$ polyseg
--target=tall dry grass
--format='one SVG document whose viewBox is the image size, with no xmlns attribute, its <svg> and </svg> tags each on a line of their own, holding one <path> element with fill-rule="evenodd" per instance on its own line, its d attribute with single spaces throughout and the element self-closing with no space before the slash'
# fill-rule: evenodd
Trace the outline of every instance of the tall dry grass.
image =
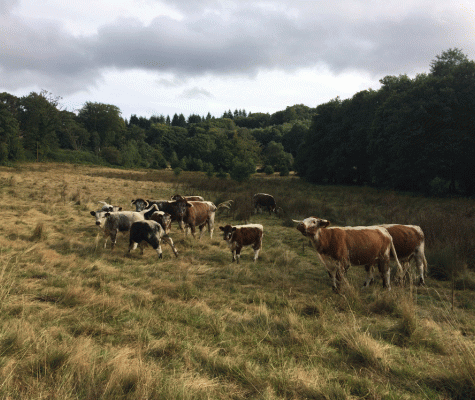
<svg viewBox="0 0 475 400">
<path fill-rule="evenodd" d="M 51 164 L 27 164 L 14 168 L 0 168 L 0 202 L 3 219 L 0 236 L 0 397 L 15 399 L 233 399 L 254 398 L 273 399 L 414 399 L 471 398 L 474 390 L 475 308 L 471 257 L 473 202 L 461 199 L 437 200 L 363 188 L 325 187 L 308 186 L 294 177 L 282 178 L 259 176 L 245 184 L 184 172 L 177 177 L 170 171 L 115 170 L 106 168 Z M 327 276 L 309 245 L 288 221 L 311 215 L 329 219 L 335 224 L 352 225 L 396 222 L 421 224 L 427 236 L 427 253 L 431 269 L 451 267 L 450 282 L 429 277 L 425 288 L 395 287 L 388 293 L 377 285 L 362 292 L 363 268 L 350 267 L 342 295 L 333 294 Z M 252 263 L 252 249 L 244 248 L 240 265 L 232 263 L 229 249 L 218 234 L 211 240 L 207 234 L 199 241 L 183 236 L 174 226 L 171 234 L 180 254 L 177 259 L 166 245 L 162 261 L 151 248 L 127 256 L 127 236 L 119 236 L 115 251 L 102 247 L 103 239 L 88 211 L 99 209 L 100 199 L 129 209 L 132 198 L 168 198 L 175 193 L 200 194 L 217 203 L 230 199 L 234 200 L 232 211 L 217 216 L 217 225 L 247 221 L 264 224 L 264 246 L 257 263 Z M 252 214 L 252 194 L 256 192 L 273 193 L 284 212 L 280 215 Z"/>
</svg>

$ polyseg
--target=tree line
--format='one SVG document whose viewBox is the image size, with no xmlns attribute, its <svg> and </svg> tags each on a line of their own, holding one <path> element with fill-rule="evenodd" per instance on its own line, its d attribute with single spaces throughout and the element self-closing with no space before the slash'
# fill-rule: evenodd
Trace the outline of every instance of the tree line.
<svg viewBox="0 0 475 400">
<path fill-rule="evenodd" d="M 317 107 L 312 123 L 297 152 L 295 166 L 299 175 L 312 182 L 320 184 L 348 184 L 365 185 L 438 195 L 451 194 L 475 195 L 475 62 L 471 60 L 458 48 L 446 50 L 431 62 L 430 73 L 421 73 L 411 80 L 407 75 L 387 76 L 380 80 L 382 87 L 378 90 L 367 90 L 356 93 L 352 98 L 346 100 L 334 99 Z"/>
<path fill-rule="evenodd" d="M 19 97 L 6 93 L 0 93 L 0 164 L 7 164 L 24 160 L 78 162 L 128 167 L 161 168 L 171 167 L 176 171 L 186 170 L 203 171 L 210 175 L 230 176 L 237 180 L 247 179 L 259 167 L 268 174 L 276 172 L 286 176 L 293 169 L 304 179 L 319 184 L 339 184 L 366 185 L 433 194 L 452 194 L 475 195 L 475 141 L 474 128 L 475 108 L 475 64 L 458 48 L 446 50 L 431 62 L 430 71 L 411 78 L 405 75 L 383 77 L 379 90 L 364 90 L 345 100 L 337 98 L 313 108 L 298 104 L 274 113 L 252 113 L 242 109 L 225 111 L 221 117 L 176 114 L 172 117 L 160 115 L 148 118 L 134 115 L 124 119 L 119 108 L 109 104 L 87 102 L 76 112 L 63 110 L 59 98 L 46 91 Z"/>
<path fill-rule="evenodd" d="M 302 105 L 288 107 L 287 118 L 281 118 L 280 126 L 273 126 L 274 114 L 249 113 L 245 111 L 225 112 L 221 118 L 214 118 L 209 112 L 206 117 L 193 114 L 186 119 L 183 114 L 165 117 L 161 115 L 148 118 L 132 115 L 128 120 L 123 118 L 119 108 L 110 104 L 87 102 L 76 112 L 63 110 L 60 104 L 61 99 L 46 91 L 19 97 L 6 93 L 0 93 L 0 164 L 6 164 L 24 160 L 31 161 L 47 161 L 78 162 L 128 167 L 161 168 L 171 167 L 178 171 L 185 170 L 204 171 L 210 175 L 217 174 L 224 176 L 230 174 L 234 179 L 244 180 L 256 171 L 256 165 L 286 174 L 292 169 L 296 148 L 291 136 L 296 132 L 294 126 L 303 118 L 302 126 L 309 126 L 310 108 Z M 290 144 L 287 151 L 283 142 Z"/>
</svg>

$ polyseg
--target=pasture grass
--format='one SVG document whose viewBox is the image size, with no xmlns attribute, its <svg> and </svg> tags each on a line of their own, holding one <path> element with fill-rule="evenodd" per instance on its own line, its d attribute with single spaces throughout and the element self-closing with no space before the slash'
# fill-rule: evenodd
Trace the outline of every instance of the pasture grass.
<svg viewBox="0 0 475 400">
<path fill-rule="evenodd" d="M 311 186 L 295 178 L 258 175 L 245 184 L 184 171 L 177 177 L 170 171 L 128 170 L 57 164 L 22 164 L 14 168 L 0 167 L 0 198 L 3 220 L 0 232 L 0 397 L 12 399 L 245 399 L 462 399 L 475 397 L 475 348 L 474 201 L 467 199 L 434 199 L 369 188 Z M 396 222 L 421 225 L 427 237 L 426 250 L 430 273 L 426 287 L 407 286 L 383 290 L 379 276 L 372 287 L 360 290 L 365 275 L 362 267 L 350 267 L 340 295 L 332 293 L 329 278 L 308 243 L 290 221 L 312 215 L 328 219 L 335 225 L 367 225 Z M 200 241 L 184 236 L 174 225 L 171 234 L 180 255 L 176 259 L 168 245 L 163 245 L 163 259 L 150 247 L 128 254 L 128 235 L 119 235 L 116 249 L 103 248 L 104 240 L 88 211 L 99 209 L 101 199 L 131 211 L 130 201 L 135 198 L 166 199 L 175 194 L 199 194 L 217 204 L 230 199 L 234 201 L 230 211 L 218 214 L 213 238 L 206 232 Z M 263 248 L 256 263 L 252 262 L 253 249 L 243 248 L 240 264 L 232 263 L 230 251 L 222 239 L 218 226 L 248 222 L 264 224 Z M 252 214 L 252 193 L 272 192 L 282 210 L 280 215 Z"/>
</svg>

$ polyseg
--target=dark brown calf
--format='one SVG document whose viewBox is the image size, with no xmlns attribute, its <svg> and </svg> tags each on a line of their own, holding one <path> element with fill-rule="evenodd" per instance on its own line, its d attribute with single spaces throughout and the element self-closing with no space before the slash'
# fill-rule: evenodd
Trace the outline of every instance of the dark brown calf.
<svg viewBox="0 0 475 400">
<path fill-rule="evenodd" d="M 253 196 L 254 207 L 256 212 L 258 211 L 262 213 L 262 209 L 265 208 L 268 210 L 269 214 L 271 214 L 271 212 L 277 213 L 277 209 L 276 204 L 274 197 L 268 194 L 262 193 L 258 193 Z"/>
<path fill-rule="evenodd" d="M 239 264 L 240 255 L 241 251 L 244 246 L 251 246 L 254 250 L 254 256 L 253 260 L 256 261 L 258 257 L 259 252 L 262 248 L 263 226 L 259 224 L 250 224 L 248 225 L 240 225 L 234 226 L 228 225 L 218 228 L 224 232 L 223 238 L 228 244 L 232 252 L 232 261 L 237 261 Z"/>
</svg>

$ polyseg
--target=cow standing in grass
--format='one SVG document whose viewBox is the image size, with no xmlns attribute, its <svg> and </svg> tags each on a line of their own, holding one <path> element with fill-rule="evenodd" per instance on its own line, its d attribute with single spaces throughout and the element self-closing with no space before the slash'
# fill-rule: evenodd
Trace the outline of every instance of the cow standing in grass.
<svg viewBox="0 0 475 400">
<path fill-rule="evenodd" d="M 196 227 L 199 227 L 200 231 L 199 240 L 202 237 L 204 228 L 207 224 L 211 239 L 213 235 L 215 215 L 217 207 L 211 201 L 188 201 L 182 197 L 181 197 L 171 203 L 174 210 L 176 217 L 181 224 L 182 227 L 189 227 L 194 238 Z"/>
<path fill-rule="evenodd" d="M 107 239 L 111 237 L 111 249 L 113 250 L 116 243 L 117 235 L 118 231 L 124 233 L 129 231 L 133 223 L 138 221 L 145 220 L 147 216 L 158 210 L 155 204 L 151 208 L 137 212 L 132 211 L 110 212 L 105 213 L 100 220 L 96 221 L 96 224 L 101 225 L 103 222 L 104 230 L 104 238 L 105 236 L 104 248 L 106 248 Z"/>
<path fill-rule="evenodd" d="M 423 231 L 419 226 L 415 225 L 389 224 L 382 225 L 388 231 L 392 238 L 395 250 L 396 250 L 398 260 L 404 265 L 404 270 L 398 270 L 398 278 L 403 277 L 408 270 L 412 259 L 414 259 L 419 276 L 417 283 L 419 285 L 425 285 L 425 281 L 424 277 L 427 272 L 427 261 L 425 255 L 425 239 Z M 365 282 L 367 285 L 373 281 L 372 272 L 372 266 L 367 266 L 368 273 L 371 275 L 370 282 Z"/>
<path fill-rule="evenodd" d="M 253 203 L 255 210 L 256 213 L 259 212 L 261 213 L 263 208 L 268 210 L 269 214 L 270 215 L 273 211 L 273 213 L 277 213 L 277 208 L 275 200 L 273 196 L 268 194 L 262 193 L 258 193 L 253 196 Z"/>
<path fill-rule="evenodd" d="M 341 279 L 351 264 L 370 266 L 366 268 L 367 276 L 364 286 L 368 286 L 372 278 L 372 266 L 377 265 L 382 277 L 384 287 L 390 289 L 390 272 L 389 263 L 391 254 L 402 271 L 394 246 L 392 238 L 386 228 L 380 226 L 366 227 L 328 227 L 330 222 L 321 218 L 310 217 L 300 221 L 293 221 L 298 223 L 297 228 L 302 234 L 310 239 L 317 252 L 319 258 L 329 274 L 332 281 L 332 289 L 338 293 Z"/>
<path fill-rule="evenodd" d="M 241 250 L 245 246 L 252 246 L 254 252 L 254 256 L 253 260 L 256 261 L 258 257 L 259 252 L 262 248 L 263 228 L 262 224 L 250 224 L 246 225 L 239 225 L 235 226 L 229 225 L 218 227 L 223 233 L 223 238 L 228 244 L 232 253 L 232 261 L 239 263 Z"/>
<path fill-rule="evenodd" d="M 161 224 L 153 220 L 145 220 L 132 223 L 130 230 L 129 245 L 128 253 L 136 249 L 139 244 L 142 255 L 143 251 L 144 242 L 152 246 L 157 253 L 160 260 L 162 257 L 161 241 L 163 241 L 170 245 L 176 257 L 178 253 L 171 238 L 166 233 Z"/>
</svg>

